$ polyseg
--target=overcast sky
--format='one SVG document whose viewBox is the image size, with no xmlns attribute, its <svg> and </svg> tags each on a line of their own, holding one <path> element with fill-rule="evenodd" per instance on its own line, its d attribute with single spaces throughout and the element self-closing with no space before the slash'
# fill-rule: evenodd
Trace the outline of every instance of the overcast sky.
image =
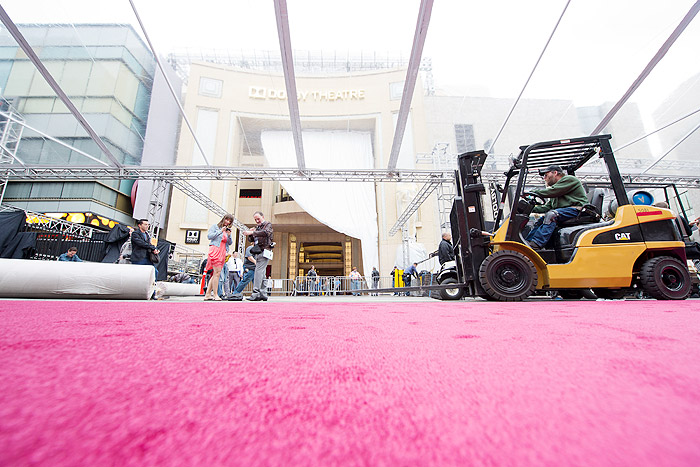
<svg viewBox="0 0 700 467">
<path fill-rule="evenodd" d="M 594 105 L 618 100 L 653 56 L 695 1 L 691 0 L 572 0 L 555 35 L 526 92 L 525 97 L 573 99 L 577 105 Z M 435 0 L 423 56 L 432 58 L 436 88 L 450 92 L 513 98 L 518 95 L 566 4 L 567 0 Z M 280 51 L 272 0 L 196 0 L 133 0 L 158 53 L 163 54 L 182 47 Z M 296 50 L 388 53 L 410 55 L 420 0 L 288 0 L 292 46 Z M 128 0 L 9 0 L 1 3 L 14 22 L 61 23 L 108 22 L 132 23 L 140 31 Z M 700 18 L 696 18 L 633 98 L 647 112 L 653 111 L 667 94 L 682 82 L 699 73 Z"/>
</svg>

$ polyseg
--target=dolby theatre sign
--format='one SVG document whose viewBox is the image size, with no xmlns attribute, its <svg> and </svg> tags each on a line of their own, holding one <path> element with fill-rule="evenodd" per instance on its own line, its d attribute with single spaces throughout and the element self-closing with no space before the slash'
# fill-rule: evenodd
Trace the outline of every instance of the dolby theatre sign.
<svg viewBox="0 0 700 467">
<path fill-rule="evenodd" d="M 323 102 L 340 101 L 363 100 L 365 97 L 365 89 L 352 89 L 350 90 L 324 90 L 298 91 L 297 99 L 301 102 Z M 249 98 L 265 100 L 287 100 L 287 95 L 286 90 L 275 89 L 253 86 L 249 86 Z"/>
</svg>

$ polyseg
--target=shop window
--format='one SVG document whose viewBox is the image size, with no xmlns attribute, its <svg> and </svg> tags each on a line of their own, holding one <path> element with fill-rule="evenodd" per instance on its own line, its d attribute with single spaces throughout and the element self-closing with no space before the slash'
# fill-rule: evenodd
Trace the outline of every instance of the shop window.
<svg viewBox="0 0 700 467">
<path fill-rule="evenodd" d="M 25 199 L 29 198 L 31 193 L 32 183 L 13 183 L 11 182 L 7 184 L 5 195 L 5 198 L 10 199 Z"/>
<path fill-rule="evenodd" d="M 63 186 L 63 182 L 41 182 L 33 184 L 31 192 L 31 198 L 60 198 Z"/>
<path fill-rule="evenodd" d="M 66 182 L 63 187 L 62 198 L 75 199 L 89 199 L 92 197 L 95 185 L 94 183 L 90 182 Z"/>
</svg>

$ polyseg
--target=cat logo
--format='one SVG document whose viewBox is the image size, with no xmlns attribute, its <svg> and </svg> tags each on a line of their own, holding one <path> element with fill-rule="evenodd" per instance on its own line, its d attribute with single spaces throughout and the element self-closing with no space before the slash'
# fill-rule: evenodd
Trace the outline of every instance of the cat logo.
<svg viewBox="0 0 700 467">
<path fill-rule="evenodd" d="M 630 240 L 630 238 L 631 234 L 627 232 L 621 232 L 619 233 L 615 233 L 615 239 L 619 241 L 622 240 Z"/>
</svg>

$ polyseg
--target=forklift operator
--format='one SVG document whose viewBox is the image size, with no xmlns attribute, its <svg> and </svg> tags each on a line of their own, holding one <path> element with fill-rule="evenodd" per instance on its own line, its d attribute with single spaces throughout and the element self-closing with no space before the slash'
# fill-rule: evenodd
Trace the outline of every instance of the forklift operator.
<svg viewBox="0 0 700 467">
<path fill-rule="evenodd" d="M 533 213 L 547 213 L 538 220 L 526 239 L 530 246 L 536 249 L 542 249 L 549 241 L 558 224 L 578 216 L 581 207 L 588 203 L 586 193 L 580 181 L 572 175 L 564 175 L 562 167 L 551 164 L 543 175 L 547 188 L 531 191 L 544 198 L 549 198 L 546 204 L 537 206 L 533 209 Z"/>
</svg>

